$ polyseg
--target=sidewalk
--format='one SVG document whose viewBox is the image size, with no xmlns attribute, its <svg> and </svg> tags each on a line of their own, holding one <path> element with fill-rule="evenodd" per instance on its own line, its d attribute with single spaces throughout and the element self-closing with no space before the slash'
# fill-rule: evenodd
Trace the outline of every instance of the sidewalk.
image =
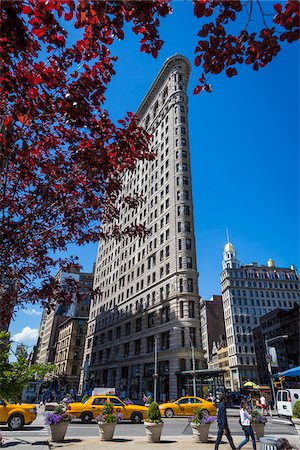
<svg viewBox="0 0 300 450">
<path fill-rule="evenodd" d="M 19 450 L 92 450 L 98 449 L 111 450 L 157 450 L 161 445 L 165 448 L 177 450 L 191 450 L 195 449 L 202 450 L 212 450 L 215 440 L 215 436 L 210 436 L 208 443 L 195 443 L 192 436 L 180 436 L 176 437 L 168 436 L 163 436 L 160 443 L 148 443 L 145 435 L 144 437 L 123 438 L 121 437 L 115 438 L 111 441 L 100 441 L 100 437 L 86 438 L 69 438 L 60 443 L 53 442 L 50 440 L 37 440 L 33 437 L 24 439 L 6 438 L 2 448 L 7 448 Z M 286 438 L 294 448 L 300 448 L 299 437 L 296 435 L 282 435 L 281 438 Z M 221 450 L 232 450 L 224 436 L 219 448 Z M 243 447 L 246 450 L 252 450 L 252 446 L 251 441 Z M 241 440 L 241 437 L 233 437 L 236 447 Z M 257 441 L 257 449 L 259 450 L 259 444 Z"/>
<path fill-rule="evenodd" d="M 8 449 L 8 448 L 12 450 L 16 449 L 17 450 L 49 450 L 49 444 L 47 439 L 42 439 L 34 437 L 27 437 L 24 439 L 20 438 L 8 437 L 4 437 L 4 443 L 1 448 L 2 449 Z"/>
<path fill-rule="evenodd" d="M 115 438 L 111 441 L 101 441 L 100 438 L 68 439 L 61 443 L 56 443 L 49 441 L 50 450 L 68 449 L 77 450 L 93 450 L 97 449 L 120 450 L 158 450 L 159 446 L 166 448 L 177 450 L 191 450 L 195 449 L 202 450 L 212 450 L 214 445 L 215 439 L 214 437 L 210 437 L 208 443 L 195 443 L 192 436 L 180 437 L 172 437 L 170 436 L 162 437 L 160 443 L 148 443 L 146 437 L 122 438 Z M 280 437 L 288 439 L 291 445 L 299 449 L 299 438 L 295 435 L 285 435 Z M 224 437 L 219 449 L 222 450 L 232 450 L 225 437 Z M 234 437 L 234 442 L 236 446 L 240 443 L 242 437 Z M 252 450 L 251 440 L 243 448 L 246 450 Z M 257 444 L 257 449 L 259 450 L 260 446 L 258 441 Z"/>
</svg>

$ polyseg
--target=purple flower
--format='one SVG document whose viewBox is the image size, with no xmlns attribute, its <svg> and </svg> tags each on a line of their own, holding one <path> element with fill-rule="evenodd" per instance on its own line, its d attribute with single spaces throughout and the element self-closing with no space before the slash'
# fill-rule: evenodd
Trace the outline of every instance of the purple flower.
<svg viewBox="0 0 300 450">
<path fill-rule="evenodd" d="M 54 425 L 60 423 L 62 420 L 62 415 L 60 414 L 50 413 L 46 415 L 45 422 L 48 425 Z"/>
</svg>

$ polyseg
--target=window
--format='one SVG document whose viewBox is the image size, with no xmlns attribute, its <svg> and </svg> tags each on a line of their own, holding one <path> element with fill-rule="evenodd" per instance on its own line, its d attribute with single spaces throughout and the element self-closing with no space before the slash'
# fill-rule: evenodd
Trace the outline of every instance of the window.
<svg viewBox="0 0 300 450">
<path fill-rule="evenodd" d="M 189 318 L 193 318 L 195 317 L 194 302 L 195 301 L 189 301 L 188 304 Z"/>
<path fill-rule="evenodd" d="M 131 330 L 131 324 L 129 321 L 127 324 L 126 322 L 125 329 L 125 334 L 128 335 L 130 334 Z"/>
<path fill-rule="evenodd" d="M 189 217 L 190 213 L 190 207 L 188 205 L 184 205 L 184 215 L 188 215 Z"/>
<path fill-rule="evenodd" d="M 129 343 L 125 343 L 124 346 L 124 355 L 125 357 L 129 355 Z"/>
<path fill-rule="evenodd" d="M 182 301 L 180 303 L 180 318 L 183 318 L 184 316 L 184 305 Z"/>
<path fill-rule="evenodd" d="M 186 242 L 186 248 L 187 250 L 191 250 L 191 239 L 188 239 L 187 237 Z"/>
<path fill-rule="evenodd" d="M 135 355 L 136 355 L 140 354 L 141 350 L 141 339 L 139 339 L 135 341 Z"/>
<path fill-rule="evenodd" d="M 154 350 L 154 337 L 152 336 L 148 337 L 147 338 L 147 353 L 152 353 Z"/>
<path fill-rule="evenodd" d="M 178 250 L 182 250 L 182 240 L 180 239 L 178 239 Z"/>
<path fill-rule="evenodd" d="M 153 312 L 151 313 L 149 313 L 148 316 L 148 328 L 154 327 L 155 325 L 155 313 Z"/>
<path fill-rule="evenodd" d="M 142 320 L 141 318 L 137 318 L 136 321 L 136 332 L 140 332 L 142 328 Z"/>
<path fill-rule="evenodd" d="M 183 177 L 183 185 L 189 185 L 189 182 L 188 177 L 184 176 Z"/>
<path fill-rule="evenodd" d="M 187 257 L 186 260 L 186 267 L 188 268 L 192 268 L 192 259 L 191 257 Z"/>
<path fill-rule="evenodd" d="M 179 257 L 178 261 L 179 265 L 179 269 L 182 269 L 182 257 Z"/>
<path fill-rule="evenodd" d="M 166 332 L 161 334 L 161 349 L 164 350 L 169 349 L 169 332 Z"/>
<path fill-rule="evenodd" d="M 181 294 L 183 291 L 183 280 L 181 277 L 179 280 L 179 290 Z"/>
<path fill-rule="evenodd" d="M 189 278 L 188 277 L 187 282 L 188 292 L 193 292 L 193 279 Z"/>
</svg>

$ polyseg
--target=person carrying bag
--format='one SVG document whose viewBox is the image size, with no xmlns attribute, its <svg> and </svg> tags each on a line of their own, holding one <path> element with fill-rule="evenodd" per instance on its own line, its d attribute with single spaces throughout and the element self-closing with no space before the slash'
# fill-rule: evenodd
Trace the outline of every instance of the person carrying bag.
<svg viewBox="0 0 300 450">
<path fill-rule="evenodd" d="M 251 437 L 253 450 L 256 450 L 256 446 L 255 437 L 253 429 L 251 425 L 251 416 L 247 408 L 248 408 L 248 404 L 246 400 L 241 401 L 240 410 L 240 418 L 239 422 L 243 429 L 245 435 L 245 439 L 238 445 L 237 449 L 241 449 L 249 440 L 249 437 Z"/>
</svg>

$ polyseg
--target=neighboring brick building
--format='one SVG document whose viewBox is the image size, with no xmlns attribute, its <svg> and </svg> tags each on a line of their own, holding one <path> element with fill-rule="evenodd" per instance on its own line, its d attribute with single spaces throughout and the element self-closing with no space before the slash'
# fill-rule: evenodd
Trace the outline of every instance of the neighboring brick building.
<svg viewBox="0 0 300 450">
<path fill-rule="evenodd" d="M 255 348 L 260 384 L 267 384 L 270 382 L 266 361 L 266 351 L 265 340 L 288 335 L 287 339 L 272 340 L 268 346 L 276 348 L 278 366 L 271 367 L 273 373 L 282 372 L 292 367 L 300 365 L 300 309 L 298 304 L 295 304 L 291 310 L 276 309 L 261 317 L 260 320 L 260 326 L 253 329 L 253 333 Z"/>
</svg>

